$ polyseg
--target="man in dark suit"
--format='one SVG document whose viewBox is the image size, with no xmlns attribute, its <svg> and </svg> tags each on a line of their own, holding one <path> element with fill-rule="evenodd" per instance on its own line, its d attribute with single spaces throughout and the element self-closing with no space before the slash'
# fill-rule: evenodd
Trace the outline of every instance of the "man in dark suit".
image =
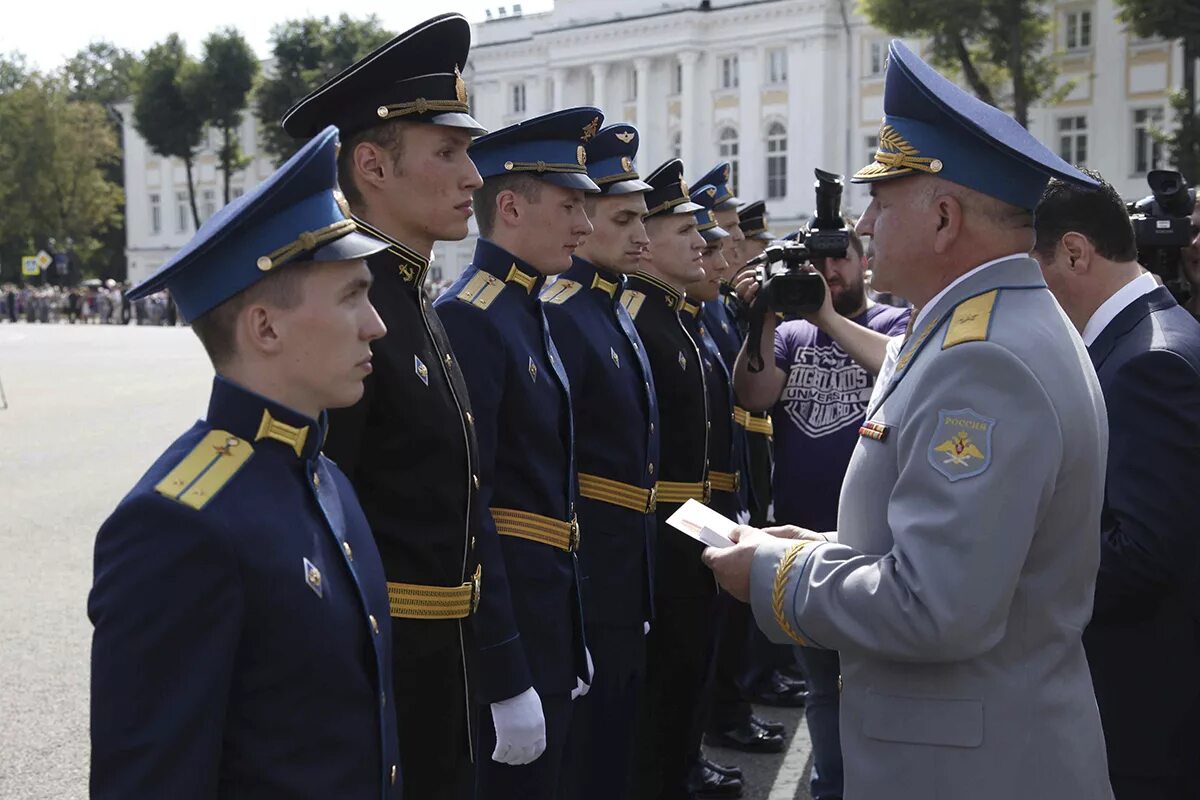
<svg viewBox="0 0 1200 800">
<path fill-rule="evenodd" d="M 371 368 L 371 343 L 386 332 L 367 295 L 371 277 L 364 259 L 386 245 L 361 233 L 335 202 L 337 131 L 324 130 L 255 189 L 222 209 L 161 269 L 129 293 L 134 300 L 167 288 L 207 351 L 217 372 L 206 416 L 169 445 L 98 532 L 88 614 L 95 627 L 91 664 L 91 798 L 136 798 L 340 798 L 370 800 L 401 797 L 395 723 L 391 708 L 391 639 L 384 571 L 364 514 L 347 479 L 320 451 L 327 428 L 326 408 L 353 405 Z"/>
<path fill-rule="evenodd" d="M 1200 569 L 1200 325 L 1137 263 L 1135 238 L 1122 200 L 1108 183 L 1093 192 L 1051 181 L 1036 211 L 1035 251 L 1049 286 L 1083 338 L 1096 369 L 1107 406 L 1110 434 L 1102 526 L 1102 552 L 1093 617 L 1083 636 L 1106 737 L 1111 782 L 1118 800 L 1200 797 L 1200 594 L 1196 590 Z"/>
</svg>

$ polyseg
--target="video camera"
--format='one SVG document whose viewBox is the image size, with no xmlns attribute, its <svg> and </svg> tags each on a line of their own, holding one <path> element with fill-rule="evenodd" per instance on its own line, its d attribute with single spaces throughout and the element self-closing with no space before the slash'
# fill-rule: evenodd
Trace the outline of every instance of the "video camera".
<svg viewBox="0 0 1200 800">
<path fill-rule="evenodd" d="M 817 311 L 824 304 L 826 289 L 824 279 L 810 268 L 815 259 L 840 259 L 846 257 L 850 244 L 850 235 L 841 213 L 843 182 L 840 175 L 816 168 L 815 196 L 816 212 L 807 227 L 794 234 L 795 240 L 773 243 L 759 256 L 747 263 L 747 267 L 753 268 L 761 287 L 751 310 L 748 355 L 748 367 L 751 372 L 760 372 L 763 366 L 759 353 L 763 320 L 766 313 L 779 313 L 785 316 L 795 316 Z"/>
<path fill-rule="evenodd" d="M 1127 204 L 1134 230 L 1138 253 L 1138 261 L 1149 271 L 1159 276 L 1175 297 L 1182 302 L 1190 295 L 1190 288 L 1181 273 L 1182 252 L 1192 241 L 1191 219 L 1196 203 L 1195 189 L 1189 189 L 1185 178 L 1179 172 L 1170 170 L 1151 170 L 1146 177 L 1152 192 L 1150 196 Z"/>
<path fill-rule="evenodd" d="M 816 211 L 808 226 L 797 233 L 794 241 L 784 241 L 773 244 L 746 265 L 755 268 L 757 278 L 762 285 L 760 296 L 764 297 L 767 310 L 793 316 L 818 311 L 825 299 L 825 284 L 820 276 L 805 268 L 819 258 L 845 258 L 850 244 L 849 233 L 840 212 L 843 183 L 840 175 L 815 169 Z"/>
</svg>

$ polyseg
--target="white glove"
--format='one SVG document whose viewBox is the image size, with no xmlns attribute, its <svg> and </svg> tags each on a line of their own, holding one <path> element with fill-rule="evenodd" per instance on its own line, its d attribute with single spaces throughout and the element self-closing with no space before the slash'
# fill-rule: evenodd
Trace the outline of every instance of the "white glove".
<svg viewBox="0 0 1200 800">
<path fill-rule="evenodd" d="M 496 747 L 492 755 L 494 761 L 514 766 L 528 764 L 537 759 L 546 750 L 546 725 L 540 697 L 534 688 L 530 688 L 509 699 L 490 704 L 496 735 Z"/>
<path fill-rule="evenodd" d="M 588 678 L 586 682 L 581 677 L 577 677 L 577 687 L 571 691 L 571 700 L 573 700 L 586 695 L 590 689 L 591 683 L 594 677 L 594 665 L 590 654 L 590 650 L 585 647 L 586 662 Z"/>
</svg>

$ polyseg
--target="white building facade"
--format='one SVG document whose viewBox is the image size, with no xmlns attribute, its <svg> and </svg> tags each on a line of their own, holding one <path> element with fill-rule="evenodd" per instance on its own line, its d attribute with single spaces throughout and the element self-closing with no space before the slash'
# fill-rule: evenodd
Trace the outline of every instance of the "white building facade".
<svg viewBox="0 0 1200 800">
<path fill-rule="evenodd" d="M 642 132 L 638 165 L 644 175 L 668 158 L 681 157 L 690 183 L 723 159 L 734 163 L 735 193 L 744 201 L 767 199 L 773 233 L 792 231 L 812 210 L 814 167 L 849 175 L 866 163 L 874 152 L 882 110 L 883 74 L 889 37 L 855 14 L 855 0 L 558 0 L 553 11 L 527 15 L 505 8 L 477 26 L 466 71 L 473 115 L 492 130 L 556 109 L 586 104 L 601 107 L 608 123 L 631 122 Z M 1069 87 L 1061 103 L 1031 110 L 1030 131 L 1067 160 L 1097 169 L 1128 199 L 1148 194 L 1144 172 L 1167 164 L 1151 130 L 1169 123 L 1168 94 L 1182 85 L 1182 51 L 1175 43 L 1134 38 L 1115 18 L 1114 0 L 1052 1 L 1055 52 L 1061 66 L 1060 86 Z M 128 248 L 131 281 L 143 278 L 192 235 L 190 215 L 180 216 L 179 197 L 187 198 L 182 164 L 153 156 L 127 120 L 125 132 Z M 431 273 L 434 279 L 452 280 L 470 261 L 475 235 L 460 243 L 439 243 Z M 254 121 L 248 113 L 241 142 L 253 161 L 233 184 L 243 190 L 270 174 L 273 165 L 258 154 Z M 204 218 L 206 191 L 220 187 L 214 148 L 206 148 L 198 160 L 197 198 Z M 843 203 L 855 213 L 866 207 L 866 189 L 848 186 Z"/>
</svg>

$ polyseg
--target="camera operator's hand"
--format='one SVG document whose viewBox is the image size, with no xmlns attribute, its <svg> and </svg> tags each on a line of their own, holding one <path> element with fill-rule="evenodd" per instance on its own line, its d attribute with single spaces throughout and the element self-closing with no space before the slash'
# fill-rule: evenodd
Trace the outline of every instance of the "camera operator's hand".
<svg viewBox="0 0 1200 800">
<path fill-rule="evenodd" d="M 830 289 L 824 275 L 818 270 L 811 266 L 805 266 L 806 270 L 820 276 L 824 287 L 824 298 L 821 306 L 817 311 L 807 314 L 801 316 L 827 333 L 830 331 L 830 324 L 835 323 L 839 315 L 834 309 Z"/>
<path fill-rule="evenodd" d="M 761 283 L 757 280 L 756 271 L 752 268 L 747 268 L 738 273 L 731 283 L 738 297 L 747 307 L 751 306 L 761 287 Z"/>
</svg>

